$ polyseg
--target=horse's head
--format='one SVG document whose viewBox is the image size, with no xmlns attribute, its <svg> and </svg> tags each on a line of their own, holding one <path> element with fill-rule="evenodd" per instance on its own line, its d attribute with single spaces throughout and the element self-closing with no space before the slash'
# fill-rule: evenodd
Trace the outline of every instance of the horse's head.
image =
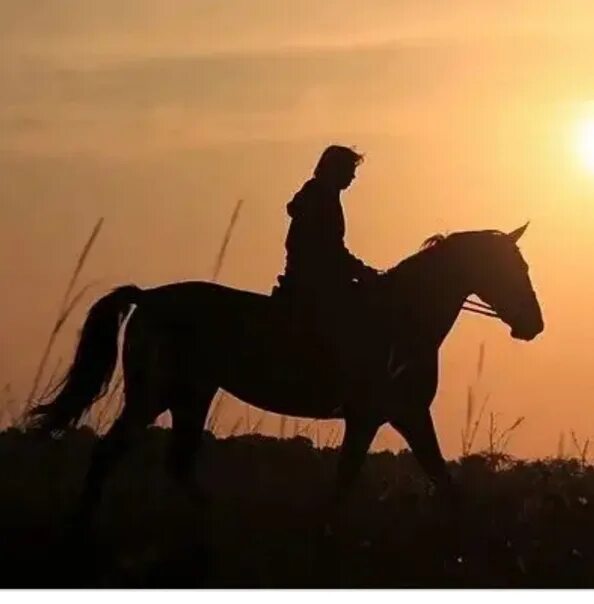
<svg viewBox="0 0 594 604">
<path fill-rule="evenodd" d="M 531 340 L 544 330 L 544 325 L 541 310 L 528 273 L 528 266 L 516 244 L 527 228 L 527 224 L 509 233 L 494 231 L 484 231 L 468 234 L 473 236 L 473 244 L 460 251 L 466 257 L 462 260 L 468 273 L 470 293 L 475 294 L 484 302 L 489 305 L 504 322 L 510 326 L 512 337 L 524 340 Z"/>
</svg>

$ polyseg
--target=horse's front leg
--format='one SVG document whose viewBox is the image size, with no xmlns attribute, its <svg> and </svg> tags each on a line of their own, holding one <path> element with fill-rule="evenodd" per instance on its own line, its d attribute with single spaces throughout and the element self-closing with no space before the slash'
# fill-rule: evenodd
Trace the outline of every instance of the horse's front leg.
<svg viewBox="0 0 594 604">
<path fill-rule="evenodd" d="M 407 440 L 415 456 L 436 487 L 437 502 L 441 504 L 435 518 L 440 519 L 440 530 L 436 532 L 437 544 L 441 540 L 441 545 L 435 545 L 443 548 L 443 555 L 448 558 L 452 556 L 457 557 L 463 549 L 464 523 L 464 511 L 461 493 L 456 483 L 452 480 L 441 452 L 430 413 L 428 407 L 414 409 L 398 420 L 390 422 Z"/>
<path fill-rule="evenodd" d="M 435 485 L 439 492 L 447 496 L 452 496 L 455 490 L 439 445 L 429 408 L 423 407 L 412 409 L 408 409 L 398 417 L 390 420 L 390 424 L 404 436 L 421 466 Z"/>
<path fill-rule="evenodd" d="M 377 422 L 373 422 L 368 418 L 345 419 L 345 433 L 339 455 L 335 485 L 328 504 L 326 522 L 335 517 L 338 510 L 345 501 L 355 480 L 359 474 L 366 457 L 369 448 L 380 426 Z"/>
<path fill-rule="evenodd" d="M 409 359 L 402 374 L 392 384 L 392 390 L 387 397 L 386 413 L 391 425 L 404 436 L 416 458 L 425 472 L 440 491 L 445 492 L 451 491 L 451 479 L 441 452 L 430 411 L 430 405 L 435 396 L 438 382 L 438 357 L 437 350 L 430 350 L 425 354 L 414 359 Z M 395 398 L 398 404 L 392 404 Z"/>
</svg>

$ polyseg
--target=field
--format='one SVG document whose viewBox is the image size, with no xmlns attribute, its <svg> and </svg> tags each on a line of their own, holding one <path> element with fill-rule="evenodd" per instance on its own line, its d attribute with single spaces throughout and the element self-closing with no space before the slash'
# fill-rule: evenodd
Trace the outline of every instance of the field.
<svg viewBox="0 0 594 604">
<path fill-rule="evenodd" d="M 450 465 L 463 493 L 455 510 L 434 495 L 410 452 L 370 454 L 359 482 L 331 537 L 319 536 L 320 507 L 332 482 L 337 450 L 317 448 L 306 438 L 276 439 L 254 434 L 223 439 L 204 433 L 204 462 L 198 470 L 209 496 L 209 508 L 198 513 L 167 478 L 162 467 L 169 430 L 149 428 L 141 445 L 128 456 L 110 480 L 89 541 L 83 546 L 64 539 L 63 530 L 81 485 L 95 433 L 87 428 L 69 431 L 61 440 L 40 439 L 12 427 L 0 434 L 1 493 L 0 586 L 207 587 L 489 587 L 594 587 L 594 469 L 576 460 L 518 461 L 499 455 L 469 455 Z"/>
</svg>

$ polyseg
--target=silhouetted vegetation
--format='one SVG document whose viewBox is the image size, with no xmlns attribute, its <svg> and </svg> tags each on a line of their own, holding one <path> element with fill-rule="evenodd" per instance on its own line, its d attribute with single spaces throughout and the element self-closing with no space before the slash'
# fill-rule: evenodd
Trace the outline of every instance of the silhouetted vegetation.
<svg viewBox="0 0 594 604">
<path fill-rule="evenodd" d="M 594 586 L 594 468 L 577 460 L 518 461 L 501 454 L 468 456 L 449 465 L 461 488 L 459 502 L 451 508 L 435 496 L 410 452 L 369 454 L 363 474 L 331 538 L 320 537 L 321 504 L 332 483 L 337 450 L 315 448 L 309 440 L 301 437 L 281 440 L 255 435 L 218 439 L 205 432 L 205 461 L 200 473 L 208 495 L 208 509 L 199 513 L 168 480 L 162 466 L 169 431 L 153 427 L 112 476 L 90 539 L 82 549 L 65 540 L 63 533 L 78 494 L 96 435 L 88 428 L 67 432 L 62 440 L 40 439 L 14 428 L 0 434 L 0 461 L 2 472 L 0 564 L 3 586 L 250 586 L 257 587 L 534 586 Z"/>
</svg>

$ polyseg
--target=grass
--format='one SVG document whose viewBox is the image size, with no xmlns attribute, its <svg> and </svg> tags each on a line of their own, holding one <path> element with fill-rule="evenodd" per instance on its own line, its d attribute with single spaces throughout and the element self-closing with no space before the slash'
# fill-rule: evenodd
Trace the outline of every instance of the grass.
<svg viewBox="0 0 594 604">
<path fill-rule="evenodd" d="M 303 437 L 279 439 L 250 434 L 222 439 L 205 432 L 203 464 L 199 472 L 208 495 L 207 525 L 199 527 L 196 512 L 167 479 L 162 466 L 170 431 L 152 427 L 110 479 L 93 531 L 94 547 L 68 553 L 59 538 L 66 518 L 75 501 L 96 435 L 89 428 L 68 431 L 63 439 L 35 442 L 30 434 L 13 429 L 0 433 L 0 518 L 1 586 L 78 586 L 141 587 L 174 586 L 245 587 L 391 587 L 404 586 L 445 587 L 594 587 L 594 543 L 594 469 L 575 460 L 509 461 L 495 469 L 487 456 L 474 454 L 448 464 L 464 493 L 457 508 L 449 508 L 434 495 L 410 452 L 370 454 L 359 482 L 341 517 L 334 538 L 321 541 L 318 529 L 321 505 L 333 480 L 337 450 L 317 447 Z"/>
<path fill-rule="evenodd" d="M 490 397 L 488 393 L 479 398 L 478 393 L 486 356 L 486 346 L 482 342 L 479 348 L 477 367 L 474 382 L 469 385 L 467 392 L 465 424 L 461 432 L 461 449 L 462 457 L 467 457 L 473 452 L 480 429 L 484 425 L 485 413 Z M 489 410 L 486 429 L 487 445 L 481 452 L 496 465 L 508 457 L 508 448 L 512 437 L 525 421 L 525 417 L 519 417 L 506 427 L 502 427 L 499 422 L 501 414 Z M 584 452 L 587 453 L 587 445 Z"/>
<path fill-rule="evenodd" d="M 99 234 L 103 224 L 103 218 L 100 218 L 93 229 L 78 258 L 64 294 L 56 319 L 49 336 L 33 379 L 31 390 L 26 401 L 25 412 L 29 410 L 34 404 L 46 366 L 57 337 L 65 323 L 91 285 L 85 286 L 73 295 L 74 289 L 90 252 Z M 59 368 L 59 362 L 49 379 L 45 389 L 41 393 L 42 397 L 51 389 Z"/>
<path fill-rule="evenodd" d="M 40 360 L 35 371 L 30 392 L 20 410 L 13 409 L 15 400 L 10 394 L 10 384 L 6 385 L 0 399 L 2 414 L 0 426 L 14 425 L 24 427 L 23 421 L 28 411 L 39 402 L 47 399 L 62 379 L 63 359 L 59 357 L 42 387 L 42 382 L 47 373 L 47 369 L 52 357 L 52 352 L 63 328 L 86 294 L 95 283 L 91 282 L 76 291 L 76 287 L 92 249 L 95 244 L 104 224 L 104 219 L 100 218 L 95 225 L 80 252 L 66 286 L 56 318 L 42 352 Z M 97 404 L 85 417 L 85 421 L 99 434 L 105 433 L 121 409 L 123 402 L 122 393 L 123 377 L 120 372 L 115 377 L 108 396 Z M 234 230 L 238 222 L 244 201 L 240 199 L 236 204 L 232 213 L 216 257 L 211 278 L 213 282 L 217 282 L 223 268 Z M 208 426 L 211 430 L 220 423 L 219 418 L 223 410 L 225 395 L 221 392 L 209 415 Z M 246 405 L 246 415 L 250 410 Z M 258 423 L 262 421 L 263 415 Z"/>
</svg>

